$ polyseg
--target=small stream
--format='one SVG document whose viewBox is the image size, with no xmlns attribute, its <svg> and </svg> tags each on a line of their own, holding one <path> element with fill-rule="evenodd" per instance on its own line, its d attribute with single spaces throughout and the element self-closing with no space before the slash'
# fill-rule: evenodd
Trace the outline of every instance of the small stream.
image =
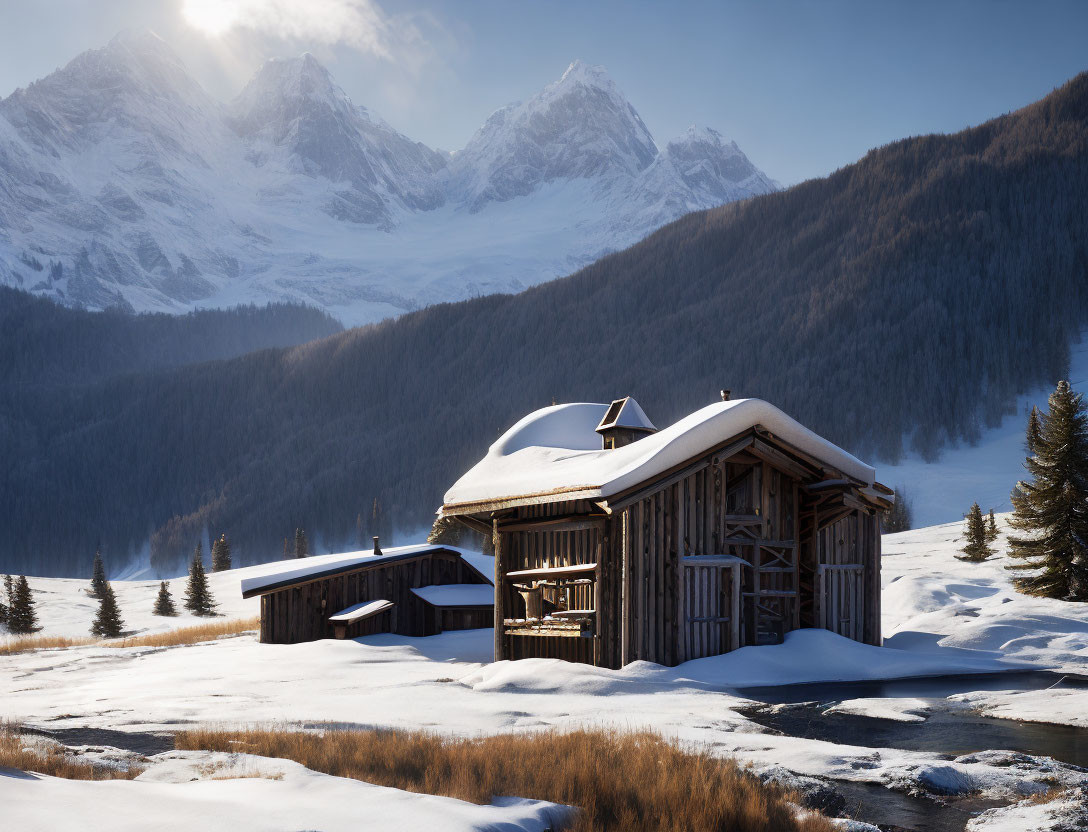
<svg viewBox="0 0 1088 832">
<path fill-rule="evenodd" d="M 149 756 L 174 749 L 174 739 L 171 733 L 132 732 L 101 728 L 81 727 L 62 729 L 46 729 L 24 726 L 20 729 L 25 733 L 44 736 L 68 746 L 107 746 Z"/>
<path fill-rule="evenodd" d="M 952 757 L 992 749 L 1017 751 L 1052 758 L 1076 766 L 1088 767 L 1088 731 L 1070 726 L 1016 721 L 983 716 L 966 707 L 944 701 L 950 695 L 981 690 L 1039 690 L 1056 686 L 1088 689 L 1088 679 L 1041 672 L 1009 673 L 864 682 L 824 683 L 741 689 L 738 693 L 765 705 L 793 705 L 787 708 L 756 707 L 744 712 L 753 721 L 785 735 L 865 747 L 924 751 Z M 830 785 L 847 800 L 847 816 L 878 825 L 885 830 L 920 832 L 962 832 L 972 815 L 1007 802 L 972 797 L 932 798 L 902 794 L 879 785 L 833 780 Z M 924 722 L 905 722 L 853 714 L 825 713 L 826 708 L 841 701 L 860 698 L 909 698 L 923 699 L 932 709 Z"/>
</svg>

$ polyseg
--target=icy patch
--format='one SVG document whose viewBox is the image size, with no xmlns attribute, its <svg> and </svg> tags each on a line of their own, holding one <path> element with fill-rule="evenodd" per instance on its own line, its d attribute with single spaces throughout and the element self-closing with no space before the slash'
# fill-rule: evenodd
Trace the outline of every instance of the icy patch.
<svg viewBox="0 0 1088 832">
<path fill-rule="evenodd" d="M 845 714 L 904 722 L 924 722 L 932 707 L 922 699 L 909 698 L 897 699 L 875 698 L 859 698 L 841 702 L 823 711 L 829 714 Z"/>
</svg>

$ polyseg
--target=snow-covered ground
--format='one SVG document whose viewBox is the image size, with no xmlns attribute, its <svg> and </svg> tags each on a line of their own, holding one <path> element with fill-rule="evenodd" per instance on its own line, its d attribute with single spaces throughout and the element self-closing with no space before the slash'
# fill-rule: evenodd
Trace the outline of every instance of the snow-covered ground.
<svg viewBox="0 0 1088 832">
<path fill-rule="evenodd" d="M 878 477 L 881 482 L 894 488 L 904 487 L 913 503 L 914 525 L 920 527 L 953 521 L 963 516 L 976 500 L 985 511 L 991 508 L 999 512 L 1011 511 L 1010 493 L 1018 480 L 1024 477 L 1024 438 L 1028 415 L 1033 405 L 1046 409 L 1048 396 L 1054 391 L 1053 385 L 1030 392 L 1018 399 L 1011 413 L 997 427 L 984 430 L 977 444 L 944 450 L 936 462 L 928 463 L 916 456 L 909 456 L 896 465 L 878 462 Z M 1084 332 L 1078 343 L 1072 345 L 1068 380 L 1076 391 L 1088 394 L 1088 332 Z"/>
<path fill-rule="evenodd" d="M 291 761 L 239 754 L 174 751 L 150 757 L 148 768 L 134 780 L 78 781 L 34 774 L 23 776 L 0 775 L 0 804 L 4 805 L 3 828 L 11 830 L 84 830 L 88 832 L 144 832 L 148 829 L 217 832 L 249 830 L 321 829 L 325 832 L 377 832 L 427 829 L 544 832 L 571 810 L 544 802 L 504 798 L 483 806 L 449 798 L 413 793 L 319 773 Z"/>
<path fill-rule="evenodd" d="M 1088 675 L 1088 604 L 1025 596 L 1013 589 L 1005 548 L 1005 531 L 1008 515 L 999 515 L 998 556 L 982 564 L 956 560 L 954 554 L 962 544 L 963 522 L 953 523 L 884 537 L 882 556 L 883 585 L 883 628 L 886 647 L 912 651 L 936 648 L 949 653 L 959 653 L 973 662 L 985 656 L 1071 674 Z M 955 697 L 993 716 L 1088 726 L 1088 691 L 1059 688 L 1045 691 L 968 693 Z"/>
<path fill-rule="evenodd" d="M 1088 605 L 1021 596 L 1012 588 L 1004 554 L 982 565 L 955 560 L 962 525 L 957 523 L 884 537 L 884 648 L 856 644 L 824 631 L 797 631 L 780 646 L 749 648 L 671 668 L 640 662 L 614 671 L 544 659 L 491 663 L 491 630 L 452 632 L 426 639 L 383 635 L 291 645 L 262 645 L 250 634 L 184 647 L 115 649 L 92 646 L 0 656 L 0 718 L 51 728 L 92 727 L 128 730 L 168 730 L 187 725 L 320 724 L 425 728 L 456 735 L 596 725 L 654 729 L 685 742 L 699 743 L 763 769 L 776 766 L 801 774 L 930 793 L 976 793 L 1009 801 L 1057 786 L 1088 785 L 1088 774 L 1043 758 L 987 750 L 953 758 L 933 752 L 854 746 L 773 734 L 745 715 L 752 703 L 737 689 L 757 685 L 938 675 L 1025 667 L 1088 674 Z M 1085 725 L 1088 691 L 1060 687 L 1047 691 L 980 691 L 952 697 L 947 707 L 976 707 L 996 716 Z M 33 579 L 43 624 L 84 634 L 94 608 L 81 581 Z M 840 712 L 925 724 L 930 703 L 913 698 L 868 698 L 839 703 Z M 246 616 L 255 610 L 236 597 L 240 580 L 283 565 L 268 564 L 211 576 L 222 607 Z M 136 626 L 174 625 L 128 609 L 150 609 L 156 583 L 116 584 L 123 609 Z M 57 790 L 94 787 L 54 785 Z M 122 792 L 138 785 L 109 786 Z M 241 788 L 276 789 L 274 784 Z"/>
</svg>

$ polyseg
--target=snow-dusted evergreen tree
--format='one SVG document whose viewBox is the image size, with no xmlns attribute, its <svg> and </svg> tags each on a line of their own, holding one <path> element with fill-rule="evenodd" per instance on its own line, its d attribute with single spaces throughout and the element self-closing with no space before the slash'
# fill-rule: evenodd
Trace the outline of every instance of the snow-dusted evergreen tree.
<svg viewBox="0 0 1088 832">
<path fill-rule="evenodd" d="M 232 569 L 231 551 L 229 542 L 225 534 L 222 534 L 220 538 L 215 540 L 212 547 L 212 571 L 217 572 Z"/>
<path fill-rule="evenodd" d="M 161 581 L 159 590 L 153 608 L 153 614 L 160 616 L 177 616 L 177 611 L 166 581 Z"/>
<path fill-rule="evenodd" d="M 440 517 L 435 520 L 427 539 L 429 544 L 444 544 L 452 546 L 459 546 L 464 539 L 466 530 L 464 526 L 451 517 Z"/>
<path fill-rule="evenodd" d="M 122 634 L 124 626 L 116 600 L 115 595 L 110 584 L 106 582 L 102 587 L 99 599 L 99 607 L 91 628 L 91 634 L 103 638 L 117 638 Z"/>
<path fill-rule="evenodd" d="M 10 615 L 10 610 L 13 603 L 14 595 L 14 580 L 11 574 L 5 574 L 3 579 L 4 603 L 7 611 Z"/>
<path fill-rule="evenodd" d="M 882 529 L 884 533 L 894 533 L 906 531 L 912 528 L 912 504 L 907 491 L 900 486 L 895 489 L 895 500 L 891 508 L 884 512 L 882 519 Z"/>
<path fill-rule="evenodd" d="M 991 508 L 988 515 L 986 530 L 986 536 L 987 542 L 991 543 L 997 539 L 998 535 L 998 529 L 994 512 L 995 511 Z"/>
<path fill-rule="evenodd" d="M 216 604 L 210 592 L 202 558 L 202 547 L 199 542 L 195 549 L 189 572 L 189 577 L 185 597 L 185 608 L 199 616 L 214 616 Z"/>
<path fill-rule="evenodd" d="M 95 598 L 101 598 L 105 587 L 107 583 L 103 560 L 101 556 L 100 549 L 96 549 L 93 565 L 91 584 L 91 596 Z"/>
<path fill-rule="evenodd" d="M 300 528 L 296 528 L 295 537 L 294 557 L 301 558 L 308 556 L 309 552 L 309 545 L 304 530 Z"/>
<path fill-rule="evenodd" d="M 1031 412 L 1026 443 L 1030 453 L 1024 464 L 1031 478 L 1018 483 L 1012 494 L 1014 512 L 1009 524 L 1015 532 L 1008 540 L 1009 555 L 1016 560 L 1009 568 L 1025 573 L 1014 579 L 1017 587 L 1031 594 L 1074 600 L 1088 600 L 1088 410 L 1081 394 L 1074 393 L 1067 381 L 1060 381 L 1048 400 L 1048 413 Z"/>
<path fill-rule="evenodd" d="M 13 582 L 12 597 L 9 606 L 7 627 L 12 634 L 28 634 L 37 630 L 37 620 L 34 602 L 28 582 L 25 576 L 21 576 Z"/>
<path fill-rule="evenodd" d="M 1025 445 L 1029 456 L 1034 455 L 1039 444 L 1041 433 L 1041 421 L 1039 412 L 1037 407 L 1033 406 L 1030 413 L 1026 432 Z"/>
<path fill-rule="evenodd" d="M 965 537 L 966 542 L 958 559 L 974 562 L 981 562 L 993 555 L 993 551 L 990 547 L 987 538 L 985 523 L 980 507 L 976 501 L 972 506 L 967 518 L 967 525 Z"/>
</svg>

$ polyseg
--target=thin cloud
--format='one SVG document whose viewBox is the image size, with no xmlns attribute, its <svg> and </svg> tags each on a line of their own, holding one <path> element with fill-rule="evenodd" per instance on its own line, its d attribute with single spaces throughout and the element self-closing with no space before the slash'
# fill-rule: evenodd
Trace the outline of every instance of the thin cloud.
<svg viewBox="0 0 1088 832">
<path fill-rule="evenodd" d="M 185 21 L 194 28 L 215 37 L 242 30 L 282 39 L 331 46 L 344 45 L 382 59 L 394 60 L 406 51 L 417 51 L 422 44 L 422 36 L 412 21 L 404 17 L 390 17 L 372 0 L 242 0 L 184 0 L 181 11 Z"/>
</svg>

